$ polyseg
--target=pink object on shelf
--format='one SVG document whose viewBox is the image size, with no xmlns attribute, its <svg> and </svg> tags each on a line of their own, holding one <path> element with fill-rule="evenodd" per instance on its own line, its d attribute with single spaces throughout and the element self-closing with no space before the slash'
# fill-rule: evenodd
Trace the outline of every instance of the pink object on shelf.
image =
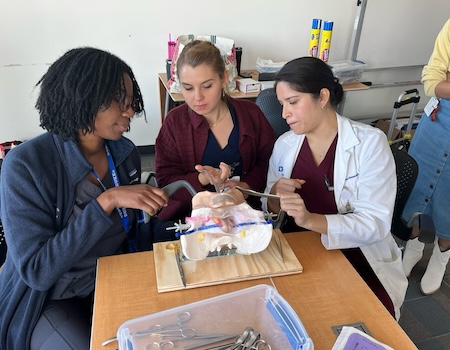
<svg viewBox="0 0 450 350">
<path fill-rule="evenodd" d="M 168 59 L 172 59 L 174 52 L 176 42 L 173 41 L 169 41 L 168 44 Z"/>
<path fill-rule="evenodd" d="M 173 57 L 175 47 L 176 43 L 175 41 L 172 41 L 171 36 L 171 34 L 169 34 L 168 49 L 168 59 L 170 59 L 170 61 Z"/>
</svg>

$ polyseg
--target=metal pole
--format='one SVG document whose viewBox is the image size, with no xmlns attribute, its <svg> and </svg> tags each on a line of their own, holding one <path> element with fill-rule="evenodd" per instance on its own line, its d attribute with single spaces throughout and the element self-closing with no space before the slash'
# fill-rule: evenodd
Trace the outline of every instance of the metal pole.
<svg viewBox="0 0 450 350">
<path fill-rule="evenodd" d="M 361 34 L 363 23 L 365 13 L 368 0 L 357 0 L 357 10 L 354 24 L 352 37 L 348 57 L 349 60 L 356 60 Z"/>
</svg>

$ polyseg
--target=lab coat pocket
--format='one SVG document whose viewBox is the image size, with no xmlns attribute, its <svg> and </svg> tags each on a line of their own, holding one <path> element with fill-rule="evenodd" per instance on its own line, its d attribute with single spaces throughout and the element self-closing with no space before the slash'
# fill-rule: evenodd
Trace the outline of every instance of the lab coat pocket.
<svg viewBox="0 0 450 350">
<path fill-rule="evenodd" d="M 345 181 L 344 186 L 340 194 L 338 201 L 338 211 L 341 213 L 349 213 L 353 212 L 355 208 L 354 205 L 356 198 L 357 200 L 358 194 L 357 185 L 359 177 L 357 173 L 356 175 L 348 177 Z"/>
<path fill-rule="evenodd" d="M 365 249 L 369 250 L 371 255 L 377 262 L 384 263 L 388 263 L 395 262 L 399 260 L 401 261 L 402 254 L 400 249 L 395 241 L 392 236 L 387 236 L 387 237 L 371 245 L 366 247 Z"/>
<path fill-rule="evenodd" d="M 360 247 L 376 275 L 390 296 L 395 306 L 399 307 L 403 302 L 408 284 L 402 265 L 401 251 L 391 236 L 377 243 L 368 246 Z"/>
<path fill-rule="evenodd" d="M 389 295 L 393 303 L 395 308 L 400 308 L 404 300 L 406 293 L 408 282 L 403 269 L 401 256 L 396 257 L 392 256 L 390 261 L 377 261 L 377 266 L 374 270 L 378 278 Z"/>
</svg>

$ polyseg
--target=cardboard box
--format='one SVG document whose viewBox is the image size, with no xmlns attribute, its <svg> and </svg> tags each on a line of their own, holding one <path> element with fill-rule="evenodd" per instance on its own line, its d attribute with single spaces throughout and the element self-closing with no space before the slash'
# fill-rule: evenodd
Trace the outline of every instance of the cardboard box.
<svg viewBox="0 0 450 350">
<path fill-rule="evenodd" d="M 404 137 L 406 133 L 407 120 L 405 125 L 402 119 L 397 119 L 397 121 L 396 125 L 393 130 L 392 136 L 390 141 L 393 141 Z M 378 119 L 374 124 L 374 126 L 380 129 L 387 135 L 389 130 L 390 123 L 390 119 Z M 411 137 L 410 141 L 411 141 L 415 131 L 415 126 L 413 123 L 413 128 L 411 131 Z"/>
<path fill-rule="evenodd" d="M 275 83 L 275 81 L 262 81 L 261 84 L 261 91 L 269 88 L 273 88 Z"/>
<path fill-rule="evenodd" d="M 389 130 L 390 122 L 390 120 L 380 119 L 379 119 L 375 122 L 374 126 L 380 129 L 387 135 Z M 394 140 L 400 137 L 401 136 L 399 136 L 401 132 L 400 129 L 396 128 L 394 128 L 391 140 Z"/>
<path fill-rule="evenodd" d="M 237 82 L 237 86 L 240 91 L 246 93 L 253 92 L 257 92 L 261 91 L 261 84 L 260 82 L 250 78 L 246 78 L 242 79 L 238 79 Z"/>
</svg>

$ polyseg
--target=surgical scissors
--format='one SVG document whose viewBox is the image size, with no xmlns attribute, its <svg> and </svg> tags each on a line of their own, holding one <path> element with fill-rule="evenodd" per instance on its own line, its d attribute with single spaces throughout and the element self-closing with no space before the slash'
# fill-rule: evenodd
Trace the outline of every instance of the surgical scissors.
<svg viewBox="0 0 450 350">
<path fill-rule="evenodd" d="M 181 313 L 176 316 L 176 322 L 168 324 L 162 325 L 157 324 L 146 329 L 139 331 L 135 332 L 134 335 L 146 335 L 155 333 L 160 335 L 164 334 L 168 334 L 178 332 L 178 335 L 183 338 L 190 338 L 195 337 L 196 333 L 195 329 L 191 328 L 184 328 L 182 325 L 192 319 L 192 315 L 187 311 Z"/>
<path fill-rule="evenodd" d="M 271 350 L 271 346 L 263 340 L 262 339 L 258 339 L 255 343 L 248 348 L 250 350 Z"/>
<path fill-rule="evenodd" d="M 146 335 L 150 336 L 150 343 L 146 346 L 146 350 L 160 349 L 167 350 L 174 350 L 176 341 L 200 339 L 206 339 L 200 344 L 192 344 L 188 346 L 183 346 L 179 349 L 189 350 L 187 349 L 194 349 L 199 346 L 210 344 L 220 341 L 236 337 L 235 334 L 210 333 L 202 334 L 198 333 L 194 328 L 187 328 L 182 325 L 192 319 L 192 315 L 186 311 L 176 315 L 176 321 L 177 322 L 163 325 L 155 325 L 144 330 L 135 332 L 133 335 L 138 336 Z"/>
<path fill-rule="evenodd" d="M 228 344 L 206 349 L 209 350 L 271 350 L 271 346 L 267 343 L 264 340 L 260 339 L 260 334 L 255 331 L 250 326 L 244 329 L 243 333 L 236 338 L 234 342 Z"/>
<path fill-rule="evenodd" d="M 153 342 L 147 345 L 145 349 L 146 350 L 160 350 L 158 349 L 165 350 L 171 350 L 175 349 L 175 345 L 173 342 L 169 341 L 164 341 L 162 342 Z"/>
<path fill-rule="evenodd" d="M 132 334 L 133 337 L 149 336 L 153 338 L 153 341 L 146 347 L 149 349 L 162 349 L 167 350 L 174 349 L 174 342 L 177 341 L 192 339 L 208 339 L 209 343 L 205 340 L 205 344 L 211 344 L 220 341 L 236 337 L 236 334 L 209 333 L 205 334 L 200 334 L 193 328 L 184 327 L 183 324 L 192 319 L 192 316 L 190 312 L 186 311 L 176 315 L 176 322 L 162 325 L 158 324 L 143 330 L 137 331 Z M 112 342 L 117 340 L 117 337 L 113 337 L 104 341 L 102 344 L 104 346 Z M 216 341 L 212 340 L 217 339 Z"/>
<path fill-rule="evenodd" d="M 175 347 L 174 341 L 167 341 L 155 342 L 157 341 L 151 343 L 146 346 L 145 350 L 192 350 L 212 344 L 224 341 L 232 338 L 236 338 L 238 335 L 234 334 L 232 335 L 228 335 L 218 336 L 214 338 L 210 338 L 206 340 L 194 343 L 190 343 L 189 345 L 184 345 L 179 347 Z"/>
<path fill-rule="evenodd" d="M 147 329 L 135 332 L 134 335 L 138 336 L 143 335 L 147 335 L 155 333 L 161 334 L 162 333 L 166 333 L 169 331 L 174 331 L 179 330 L 179 336 L 183 338 L 190 338 L 195 337 L 196 333 L 195 329 L 191 328 L 183 328 L 182 324 L 191 320 L 192 316 L 188 311 L 181 313 L 177 315 L 175 323 L 163 325 L 154 325 Z M 102 344 L 102 347 L 112 342 L 117 340 L 116 336 L 106 339 Z"/>
</svg>

